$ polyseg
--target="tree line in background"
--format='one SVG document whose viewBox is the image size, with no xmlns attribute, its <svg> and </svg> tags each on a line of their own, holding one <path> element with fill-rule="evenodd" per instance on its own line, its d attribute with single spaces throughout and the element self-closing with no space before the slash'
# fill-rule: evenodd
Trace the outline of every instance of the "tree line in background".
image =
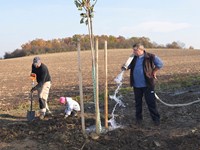
<svg viewBox="0 0 200 150">
<path fill-rule="evenodd" d="M 35 55 L 47 53 L 55 53 L 60 52 L 75 51 L 77 48 L 76 44 L 79 39 L 81 43 L 81 50 L 89 50 L 90 48 L 90 39 L 89 35 L 75 35 L 72 37 L 70 37 L 59 39 L 48 40 L 46 41 L 42 39 L 36 39 L 25 44 L 21 45 L 21 49 L 17 49 L 10 53 L 6 52 L 4 56 L 4 59 L 20 57 L 32 55 Z M 143 44 L 146 48 L 164 48 L 183 49 L 185 46 L 185 44 L 180 42 L 172 42 L 171 44 L 161 45 L 158 44 L 154 42 L 151 42 L 149 38 L 145 37 L 133 37 L 126 39 L 125 37 L 121 36 L 116 37 L 111 35 L 110 36 L 104 35 L 100 35 L 102 36 L 95 36 L 95 38 L 98 38 L 99 44 L 99 49 L 103 49 L 104 47 L 104 41 L 106 40 L 108 44 L 108 46 L 107 44 L 108 49 L 112 49 L 131 48 L 133 44 L 133 43 L 137 43 L 139 42 Z M 190 45 L 189 49 L 193 49 L 192 45 L 191 47 Z"/>
</svg>

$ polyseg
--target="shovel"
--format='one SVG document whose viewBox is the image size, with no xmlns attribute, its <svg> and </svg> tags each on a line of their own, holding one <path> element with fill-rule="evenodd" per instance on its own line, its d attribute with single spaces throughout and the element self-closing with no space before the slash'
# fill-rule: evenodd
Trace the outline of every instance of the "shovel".
<svg viewBox="0 0 200 150">
<path fill-rule="evenodd" d="M 35 111 L 32 111 L 32 105 L 33 97 L 33 93 L 32 92 L 30 93 L 31 101 L 30 111 L 27 111 L 27 120 L 29 121 L 33 121 L 35 117 Z"/>
</svg>

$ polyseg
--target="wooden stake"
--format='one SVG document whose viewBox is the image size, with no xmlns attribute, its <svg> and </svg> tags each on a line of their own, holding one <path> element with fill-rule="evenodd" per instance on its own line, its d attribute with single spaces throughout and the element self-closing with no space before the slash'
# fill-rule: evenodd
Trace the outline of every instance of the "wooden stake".
<svg viewBox="0 0 200 150">
<path fill-rule="evenodd" d="M 100 134 L 101 130 L 100 116 L 99 105 L 99 88 L 98 73 L 98 39 L 96 39 L 96 57 L 95 61 L 96 59 L 95 64 L 96 62 L 96 68 L 95 66 L 96 70 L 96 75 L 95 73 L 96 77 L 96 133 L 99 134 Z"/>
<path fill-rule="evenodd" d="M 104 104 L 105 118 L 105 128 L 108 129 L 108 89 L 107 74 L 107 41 L 105 41 L 104 50 L 104 62 L 105 76 L 105 91 L 104 100 Z"/>
<path fill-rule="evenodd" d="M 80 41 L 78 41 L 78 47 L 77 45 L 78 55 L 78 67 L 79 79 L 79 83 L 80 97 L 81 111 L 81 116 L 82 130 L 82 131 L 85 136 L 85 123 L 84 114 L 84 110 L 83 95 L 82 80 L 82 68 L 81 64 L 80 49 Z"/>
</svg>

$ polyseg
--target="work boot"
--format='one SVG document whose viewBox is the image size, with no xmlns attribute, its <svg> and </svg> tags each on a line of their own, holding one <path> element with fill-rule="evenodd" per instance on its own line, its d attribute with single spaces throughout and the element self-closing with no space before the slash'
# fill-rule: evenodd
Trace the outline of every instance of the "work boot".
<svg viewBox="0 0 200 150">
<path fill-rule="evenodd" d="M 135 124 L 137 127 L 141 127 L 142 125 L 142 120 L 136 120 Z"/>
<path fill-rule="evenodd" d="M 54 116 L 50 110 L 47 110 L 46 113 L 47 116 Z"/>
<path fill-rule="evenodd" d="M 45 116 L 45 112 L 41 112 L 39 117 L 42 121 L 43 120 Z"/>
<path fill-rule="evenodd" d="M 160 121 L 154 121 L 154 126 L 160 126 Z"/>
</svg>

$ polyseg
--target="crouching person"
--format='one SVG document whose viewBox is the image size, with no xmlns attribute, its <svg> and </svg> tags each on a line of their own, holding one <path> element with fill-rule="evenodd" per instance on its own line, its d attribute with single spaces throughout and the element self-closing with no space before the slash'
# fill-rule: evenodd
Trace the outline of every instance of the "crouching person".
<svg viewBox="0 0 200 150">
<path fill-rule="evenodd" d="M 65 114 L 64 118 L 67 118 L 69 116 L 77 116 L 77 112 L 80 111 L 80 106 L 78 102 L 74 100 L 70 97 L 60 97 L 59 102 L 67 107 L 65 109 Z"/>
</svg>

